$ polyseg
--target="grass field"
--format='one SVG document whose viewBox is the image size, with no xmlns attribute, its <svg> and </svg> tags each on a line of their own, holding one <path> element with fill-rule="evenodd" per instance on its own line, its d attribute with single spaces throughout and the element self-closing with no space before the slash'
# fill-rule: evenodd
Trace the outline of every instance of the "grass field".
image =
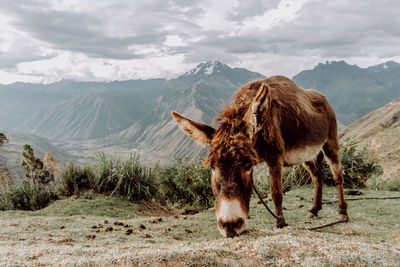
<svg viewBox="0 0 400 267">
<path fill-rule="evenodd" d="M 182 210 L 167 211 L 162 207 L 148 203 L 134 204 L 117 198 L 87 195 L 83 197 L 60 200 L 42 210 L 34 212 L 8 211 L 0 213 L 0 261 L 2 266 L 108 266 L 112 265 L 155 266 L 255 266 L 263 265 L 280 266 L 400 266 L 400 199 L 386 200 L 364 200 L 348 202 L 350 222 L 337 225 L 314 232 L 299 229 L 327 223 L 337 219 L 336 205 L 328 204 L 324 205 L 317 219 L 305 219 L 308 210 L 311 206 L 312 188 L 308 186 L 288 191 L 284 197 L 285 214 L 289 227 L 282 229 L 275 229 L 275 222 L 255 197 L 251 203 L 250 217 L 245 233 L 232 239 L 223 238 L 217 230 L 215 217 L 212 209 L 192 215 L 182 215 Z M 360 197 L 377 197 L 400 196 L 400 192 L 371 191 L 362 190 L 364 194 Z M 327 186 L 324 190 L 324 200 L 336 200 L 336 190 Z M 361 196 L 347 196 L 347 198 L 357 198 Z"/>
</svg>

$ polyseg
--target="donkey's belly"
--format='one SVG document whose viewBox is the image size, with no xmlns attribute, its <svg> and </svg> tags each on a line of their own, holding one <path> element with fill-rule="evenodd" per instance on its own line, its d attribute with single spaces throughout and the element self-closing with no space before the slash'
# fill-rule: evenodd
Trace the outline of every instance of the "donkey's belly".
<svg viewBox="0 0 400 267">
<path fill-rule="evenodd" d="M 323 144 L 319 145 L 313 145 L 302 147 L 296 149 L 290 150 L 285 152 L 283 156 L 285 166 L 290 166 L 305 162 L 314 160 L 322 149 Z"/>
</svg>

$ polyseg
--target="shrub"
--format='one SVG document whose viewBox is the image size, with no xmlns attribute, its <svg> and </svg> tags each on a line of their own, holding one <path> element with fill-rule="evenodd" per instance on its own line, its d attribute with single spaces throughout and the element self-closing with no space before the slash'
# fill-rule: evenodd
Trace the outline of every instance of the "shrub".
<svg viewBox="0 0 400 267">
<path fill-rule="evenodd" d="M 382 170 L 381 166 L 377 164 L 377 160 L 373 159 L 368 159 L 368 152 L 367 147 L 357 150 L 357 143 L 353 140 L 349 140 L 349 139 L 340 144 L 340 161 L 344 182 L 344 188 L 364 188 L 368 179 L 375 175 L 382 175 Z M 284 171 L 283 178 L 283 183 L 284 187 L 289 188 L 293 186 L 311 183 L 311 178 L 308 172 L 300 165 Z M 334 183 L 329 165 L 324 158 L 323 165 L 324 183 L 328 185 L 334 185 Z"/>
<path fill-rule="evenodd" d="M 80 192 L 94 188 L 94 183 L 95 177 L 93 171 L 90 166 L 86 166 L 82 167 L 70 161 L 61 169 L 61 187 L 59 188 L 60 194 L 68 196 L 75 194 L 77 195 L 81 193 Z"/>
<path fill-rule="evenodd" d="M 292 187 L 293 187 L 311 183 L 312 180 L 310 175 L 308 171 L 301 165 L 297 165 L 290 168 L 287 168 L 283 170 L 283 174 L 282 185 L 283 192 L 291 191 Z M 323 164 L 324 170 L 326 166 L 326 164 Z M 325 159 L 324 162 L 325 163 Z"/>
<path fill-rule="evenodd" d="M 110 156 L 103 152 L 100 152 L 96 154 L 97 164 L 95 165 L 96 175 L 95 185 L 98 193 L 110 193 L 111 195 L 116 194 L 125 197 L 130 200 L 146 200 L 151 198 L 156 194 L 157 189 L 153 172 L 151 169 L 146 167 L 141 164 L 138 155 L 131 155 L 126 159 Z"/>
<path fill-rule="evenodd" d="M 183 163 L 183 160 L 178 158 L 174 163 L 164 167 L 159 166 L 155 168 L 155 174 L 158 180 L 159 188 L 158 188 L 160 200 L 166 203 L 172 204 L 187 205 L 185 204 L 207 208 L 212 206 L 214 201 L 211 186 L 211 171 L 203 167 L 201 159 L 188 164 Z"/>
<path fill-rule="evenodd" d="M 367 182 L 367 187 L 374 190 L 379 190 L 396 191 L 400 191 L 400 179 L 399 177 L 390 179 L 388 180 L 384 180 L 380 179 L 380 175 L 373 175 Z"/>
<path fill-rule="evenodd" d="M 13 189 L 9 191 L 2 194 L 4 198 L 1 198 L 0 209 L 4 210 L 8 209 L 21 210 L 36 210 L 41 209 L 49 205 L 52 201 L 57 199 L 57 196 L 51 188 L 47 186 L 39 185 L 27 182 L 23 182 Z"/>
</svg>

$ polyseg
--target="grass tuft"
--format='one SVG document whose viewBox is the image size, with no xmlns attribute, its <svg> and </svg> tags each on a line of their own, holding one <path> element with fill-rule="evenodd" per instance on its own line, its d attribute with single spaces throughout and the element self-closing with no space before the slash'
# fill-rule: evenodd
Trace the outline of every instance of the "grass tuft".
<svg viewBox="0 0 400 267">
<path fill-rule="evenodd" d="M 96 156 L 97 163 L 94 167 L 96 175 L 95 176 L 95 188 L 98 193 L 108 193 L 111 195 L 119 195 L 133 201 L 138 200 L 147 200 L 152 198 L 156 194 L 157 190 L 155 182 L 155 178 L 152 170 L 141 164 L 140 159 L 138 155 L 131 155 L 126 159 L 111 156 L 103 152 L 98 152 Z"/>
<path fill-rule="evenodd" d="M 177 158 L 174 163 L 164 167 L 155 167 L 155 174 L 157 178 L 159 186 L 158 190 L 159 198 L 165 203 L 171 204 L 176 203 L 180 205 L 190 205 L 208 208 L 212 206 L 214 202 L 211 186 L 211 171 L 203 166 L 201 160 L 198 160 L 191 163 L 185 163 L 182 159 Z"/>
</svg>

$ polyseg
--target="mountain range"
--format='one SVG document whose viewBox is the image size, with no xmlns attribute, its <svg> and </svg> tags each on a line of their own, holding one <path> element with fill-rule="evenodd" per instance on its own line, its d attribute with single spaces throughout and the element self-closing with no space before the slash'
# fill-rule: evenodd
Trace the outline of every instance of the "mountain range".
<svg viewBox="0 0 400 267">
<path fill-rule="evenodd" d="M 326 96 L 334 108 L 337 114 L 337 118 L 342 124 L 347 125 L 355 121 L 370 112 L 399 97 L 400 97 L 400 64 L 392 61 L 366 68 L 361 68 L 356 65 L 350 65 L 343 61 L 336 62 L 319 63 L 314 69 L 304 71 L 293 77 L 294 81 L 304 88 L 312 88 L 320 92 Z"/>
<path fill-rule="evenodd" d="M 171 160 L 175 155 L 192 158 L 198 156 L 205 151 L 198 147 L 178 129 L 170 114 L 173 109 L 195 120 L 211 124 L 214 117 L 222 108 L 225 103 L 229 105 L 234 94 L 241 86 L 253 80 L 265 78 L 264 75 L 241 68 L 232 68 L 218 61 L 209 61 L 200 64 L 177 78 L 169 80 L 163 79 L 116 81 L 112 82 L 80 82 L 65 80 L 50 84 L 37 84 L 17 83 L 9 85 L 0 85 L 0 129 L 7 129 L 39 136 L 48 139 L 57 144 L 70 142 L 104 144 L 108 146 L 139 150 L 152 160 Z M 337 117 L 341 125 L 347 125 L 400 96 L 400 64 L 392 61 L 366 68 L 350 65 L 343 61 L 319 63 L 314 69 L 302 71 L 292 79 L 303 88 L 313 88 L 327 96 L 337 113 Z"/>
</svg>

